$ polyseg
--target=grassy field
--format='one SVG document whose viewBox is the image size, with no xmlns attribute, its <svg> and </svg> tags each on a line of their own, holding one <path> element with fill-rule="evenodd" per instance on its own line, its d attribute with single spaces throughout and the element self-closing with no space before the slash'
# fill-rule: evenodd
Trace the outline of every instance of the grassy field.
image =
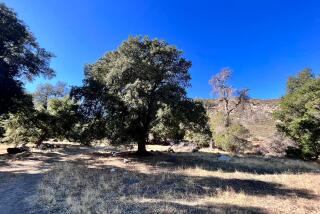
<svg viewBox="0 0 320 214">
<path fill-rule="evenodd" d="M 320 213 L 320 167 L 319 163 L 277 158 L 267 158 L 255 156 L 231 156 L 231 161 L 219 161 L 219 151 L 200 150 L 196 153 L 179 152 L 173 153 L 163 152 L 168 148 L 164 146 L 148 146 L 148 149 L 154 151 L 152 156 L 143 158 L 134 157 L 129 153 L 121 153 L 115 158 L 110 153 L 117 150 L 111 147 L 89 148 L 73 145 L 67 147 L 44 152 L 35 150 L 29 156 L 13 159 L 2 155 L 0 164 L 1 184 L 19 182 L 19 176 L 29 177 L 27 175 L 34 174 L 41 175 L 34 187 L 34 194 L 27 196 L 33 199 L 28 210 L 35 213 Z M 6 199 L 2 197 L 0 204 Z"/>
</svg>

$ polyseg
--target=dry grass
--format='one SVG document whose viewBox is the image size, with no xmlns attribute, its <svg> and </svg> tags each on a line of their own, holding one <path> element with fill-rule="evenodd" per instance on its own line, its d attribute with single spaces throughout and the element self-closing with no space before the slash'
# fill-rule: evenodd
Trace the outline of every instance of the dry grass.
<svg viewBox="0 0 320 214">
<path fill-rule="evenodd" d="M 67 162 L 56 164 L 53 169 L 45 174 L 39 187 L 39 196 L 38 210 L 42 209 L 46 212 L 63 213 L 320 213 L 320 169 L 319 164 L 315 163 L 276 158 L 268 158 L 241 156 L 234 156 L 230 162 L 218 161 L 218 154 L 202 151 L 198 153 L 178 153 L 172 154 L 156 152 L 153 156 L 142 159 L 131 157 L 129 163 L 124 163 L 122 157 L 107 157 L 103 156 L 87 159 L 83 162 L 76 161 L 71 163 Z M 166 147 L 158 147 L 157 149 L 165 150 Z M 157 147 L 148 147 L 154 150 Z"/>
</svg>

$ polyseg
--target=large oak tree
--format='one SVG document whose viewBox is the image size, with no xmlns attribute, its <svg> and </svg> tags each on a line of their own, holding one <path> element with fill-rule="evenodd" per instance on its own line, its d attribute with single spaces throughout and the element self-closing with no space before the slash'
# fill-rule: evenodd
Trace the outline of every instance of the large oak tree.
<svg viewBox="0 0 320 214">
<path fill-rule="evenodd" d="M 86 125 L 90 130 L 88 134 L 95 134 L 94 139 L 106 137 L 113 143 L 134 142 L 138 144 L 138 153 L 142 154 L 146 152 L 146 144 L 150 131 L 157 121 L 157 113 L 163 109 L 180 109 L 186 114 L 194 112 L 193 105 L 189 108 L 184 107 L 186 102 L 194 102 L 187 98 L 185 89 L 189 86 L 190 77 L 189 70 L 191 63 L 182 56 L 182 51 L 162 40 L 137 37 L 131 37 L 126 41 L 116 50 L 108 53 L 95 63 L 87 66 L 85 72 L 84 87 L 73 89 L 73 94 L 81 100 L 83 111 L 87 118 Z M 190 121 L 190 124 L 195 123 L 196 125 L 197 121 Z"/>
</svg>

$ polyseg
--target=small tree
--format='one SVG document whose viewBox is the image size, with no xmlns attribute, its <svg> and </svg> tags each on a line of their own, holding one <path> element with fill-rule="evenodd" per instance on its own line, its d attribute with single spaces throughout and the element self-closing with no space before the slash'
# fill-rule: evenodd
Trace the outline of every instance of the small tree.
<svg viewBox="0 0 320 214">
<path fill-rule="evenodd" d="M 182 122 L 182 118 L 183 116 L 180 111 L 175 111 L 178 109 L 172 109 L 168 106 L 165 105 L 165 106 L 158 110 L 156 117 L 156 120 L 155 120 L 151 130 L 150 131 L 156 141 L 165 141 L 170 140 L 177 141 L 182 140 L 185 134 L 185 130 L 183 125 Z"/>
<path fill-rule="evenodd" d="M 245 127 L 240 124 L 231 124 L 231 113 L 243 106 L 248 100 L 248 89 L 237 90 L 228 84 L 232 71 L 228 68 L 224 68 L 217 75 L 213 76 L 209 83 L 212 87 L 212 92 L 217 95 L 224 105 L 224 109 L 223 114 L 219 113 L 210 121 L 214 139 L 216 146 L 224 150 L 235 152 L 240 152 L 247 148 L 247 139 L 249 135 L 249 131 Z"/>
<path fill-rule="evenodd" d="M 311 80 L 315 79 L 315 76 L 311 69 L 307 68 L 299 72 L 297 76 L 289 77 L 287 84 L 287 93 L 289 94 L 294 92 L 298 89 L 300 88 L 305 84 Z"/>
<path fill-rule="evenodd" d="M 32 102 L 26 102 L 23 110 L 13 113 L 9 113 L 7 118 L 1 122 L 1 126 L 5 129 L 4 137 L 2 141 L 6 143 L 13 143 L 17 145 L 19 144 L 34 143 L 39 147 L 43 141 L 49 138 L 51 131 L 51 125 L 53 121 L 50 115 L 43 111 L 38 111 L 34 109 Z M 26 96 L 31 97 L 32 96 Z"/>
<path fill-rule="evenodd" d="M 211 80 L 209 80 L 209 82 L 212 87 L 212 92 L 218 96 L 220 100 L 224 101 L 225 126 L 228 127 L 230 126 L 230 117 L 231 113 L 242 105 L 246 103 L 248 99 L 248 89 L 236 90 L 231 86 L 228 84 L 228 80 L 230 79 L 232 71 L 228 68 L 223 68 L 217 75 L 213 76 Z"/>
<path fill-rule="evenodd" d="M 4 142 L 19 144 L 22 143 L 35 143 L 37 147 L 41 145 L 42 142 L 50 138 L 67 139 L 71 141 L 79 140 L 79 136 L 81 132 L 79 124 L 81 117 L 78 111 L 78 104 L 67 95 L 64 95 L 67 93 L 66 84 L 60 82 L 56 85 L 46 84 L 38 86 L 36 92 L 32 95 L 25 95 L 23 102 L 23 108 L 20 108 L 16 113 L 9 113 L 7 117 L 2 120 L 1 125 L 4 131 Z M 34 103 L 39 107 L 34 108 Z"/>
<path fill-rule="evenodd" d="M 307 159 L 317 159 L 320 154 L 320 78 L 315 76 L 309 69 L 301 72 L 298 76 L 289 78 L 287 88 L 288 86 L 288 93 L 281 100 L 279 110 L 275 112 L 275 116 L 278 121 L 277 126 L 278 130 L 284 133 L 293 140 L 299 143 L 302 150 L 302 158 Z"/>
<path fill-rule="evenodd" d="M 86 77 L 83 88 L 74 89 L 73 93 L 77 98 L 81 100 L 81 106 L 86 116 L 88 127 L 94 127 L 99 124 L 98 138 L 102 137 L 106 137 L 110 139 L 112 143 L 123 143 L 134 142 L 138 144 L 138 153 L 143 155 L 146 151 L 146 144 L 150 132 L 157 118 L 158 111 L 166 106 L 171 109 L 177 109 L 185 104 L 187 99 L 185 88 L 189 86 L 190 77 L 189 70 L 191 63 L 184 58 L 181 51 L 162 40 L 137 37 L 131 37 L 126 41 L 116 50 L 108 53 L 94 64 L 87 66 L 85 73 Z"/>
</svg>

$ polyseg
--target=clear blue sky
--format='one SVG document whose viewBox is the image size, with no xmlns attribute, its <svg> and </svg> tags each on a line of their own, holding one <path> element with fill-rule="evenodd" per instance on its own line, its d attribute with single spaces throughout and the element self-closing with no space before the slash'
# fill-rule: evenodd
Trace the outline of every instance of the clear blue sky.
<svg viewBox="0 0 320 214">
<path fill-rule="evenodd" d="M 116 49 L 123 40 L 127 39 L 129 35 L 148 35 L 152 38 L 156 37 L 165 40 L 183 50 L 186 58 L 194 62 L 191 69 L 192 81 L 192 86 L 188 91 L 189 96 L 206 98 L 210 97 L 210 87 L 208 83 L 209 78 L 223 67 L 230 67 L 235 71 L 231 84 L 238 88 L 246 87 L 251 89 L 250 94 L 252 98 L 277 98 L 284 94 L 286 81 L 289 76 L 306 67 L 312 68 L 318 74 L 320 69 L 320 0 L 232 0 L 185 1 L 163 0 L 159 1 L 123 0 L 4 0 L 8 7 L 12 7 L 30 28 L 37 38 L 41 46 L 54 53 L 57 57 L 52 60 L 52 67 L 56 70 L 57 76 L 52 82 L 59 80 L 64 81 L 71 85 L 80 85 L 83 78 L 83 68 L 85 64 L 94 62 L 108 51 Z M 27 84 L 27 89 L 33 91 L 35 84 L 44 81 L 40 79 L 31 84 Z"/>
</svg>

